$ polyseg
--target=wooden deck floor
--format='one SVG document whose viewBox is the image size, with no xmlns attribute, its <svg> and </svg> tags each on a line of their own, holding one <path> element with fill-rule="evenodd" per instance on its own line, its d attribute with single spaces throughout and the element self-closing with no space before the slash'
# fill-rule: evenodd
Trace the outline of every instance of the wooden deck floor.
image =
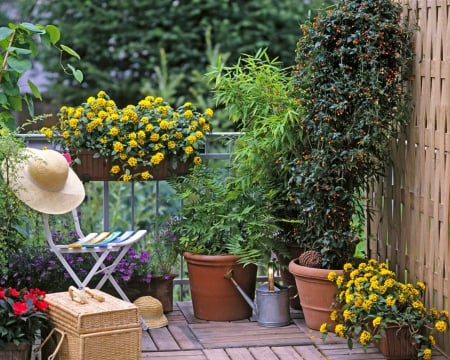
<svg viewBox="0 0 450 360">
<path fill-rule="evenodd" d="M 142 359 L 189 360 L 274 360 L 278 359 L 287 360 L 301 359 L 308 360 L 380 360 L 385 359 L 374 346 L 365 353 L 362 348 L 357 346 L 351 351 L 347 348 L 346 341 L 332 335 L 323 343 L 319 332 L 308 329 L 298 312 L 292 312 L 293 322 L 288 326 L 273 328 L 260 327 L 255 321 L 248 320 L 236 322 L 211 322 L 199 320 L 193 316 L 191 302 L 180 302 L 173 305 L 175 310 L 167 315 L 169 322 L 169 326 L 142 332 Z M 432 360 L 448 360 L 447 356 L 441 355 L 435 350 Z"/>
</svg>

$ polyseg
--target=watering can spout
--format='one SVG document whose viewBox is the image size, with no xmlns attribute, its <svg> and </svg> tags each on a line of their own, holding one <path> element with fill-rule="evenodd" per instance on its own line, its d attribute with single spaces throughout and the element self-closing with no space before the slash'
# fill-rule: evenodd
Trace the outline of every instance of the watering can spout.
<svg viewBox="0 0 450 360">
<path fill-rule="evenodd" d="M 243 297 L 244 299 L 255 312 L 256 314 L 256 308 L 253 302 L 253 301 L 238 284 L 233 277 L 233 271 L 231 268 L 224 276 L 225 278 L 230 279 L 239 292 Z"/>
</svg>

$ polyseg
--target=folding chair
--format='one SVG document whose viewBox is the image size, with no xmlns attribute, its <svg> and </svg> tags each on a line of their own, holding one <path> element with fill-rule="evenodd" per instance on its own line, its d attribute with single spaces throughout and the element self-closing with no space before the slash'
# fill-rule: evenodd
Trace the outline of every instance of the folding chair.
<svg viewBox="0 0 450 360">
<path fill-rule="evenodd" d="M 137 242 L 144 238 L 148 230 L 127 231 L 123 232 L 101 233 L 91 233 L 85 236 L 82 231 L 76 207 L 72 212 L 75 228 L 79 240 L 70 244 L 59 245 L 55 244 L 50 227 L 48 214 L 42 213 L 47 242 L 51 250 L 57 257 L 69 274 L 71 278 L 80 289 L 87 287 L 95 275 L 99 274 L 103 275 L 95 287 L 97 289 L 101 289 L 108 280 L 123 300 L 130 301 L 115 279 L 112 275 L 120 262 L 130 248 Z M 63 255 L 66 254 L 85 254 L 87 253 L 91 254 L 95 260 L 94 266 L 83 279 L 77 274 Z M 108 255 L 115 253 L 114 261 L 108 266 L 104 263 Z"/>
</svg>

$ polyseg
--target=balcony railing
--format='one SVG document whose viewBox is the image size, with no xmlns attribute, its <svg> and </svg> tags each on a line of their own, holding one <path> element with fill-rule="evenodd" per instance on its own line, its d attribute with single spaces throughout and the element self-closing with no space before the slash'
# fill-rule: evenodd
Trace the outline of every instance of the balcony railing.
<svg viewBox="0 0 450 360">
<path fill-rule="evenodd" d="M 128 214 L 121 214 L 122 219 L 124 218 L 128 219 L 130 228 L 136 228 L 137 217 L 136 214 L 142 211 L 140 202 L 136 201 L 136 192 L 145 187 L 145 190 L 152 194 L 152 205 L 151 213 L 147 214 L 149 218 L 157 219 L 161 211 L 161 194 L 168 186 L 166 181 L 153 181 L 137 183 L 132 182 L 128 183 L 126 187 L 122 187 L 118 190 L 115 189 L 115 182 L 101 181 L 103 182 L 95 182 L 85 183 L 86 192 L 88 196 L 95 196 L 100 186 L 102 195 L 102 214 L 99 220 L 92 225 L 96 227 L 92 229 L 84 228 L 86 232 L 97 231 L 100 225 L 105 232 L 115 225 L 111 223 L 110 215 L 113 210 L 112 198 L 119 195 L 115 192 L 120 192 L 120 201 L 128 203 L 127 210 Z M 235 140 L 240 134 L 237 132 L 224 132 L 218 133 L 208 134 L 204 153 L 200 154 L 206 163 L 216 162 L 221 162 L 228 165 L 232 159 L 232 147 Z M 23 138 L 27 146 L 35 148 L 53 147 L 44 136 L 37 134 L 23 134 L 19 137 Z M 188 283 L 188 279 L 184 277 L 185 271 L 183 261 L 180 261 L 179 268 L 179 277 L 174 280 L 174 284 L 178 295 L 178 299 L 183 300 L 185 292 L 184 286 Z M 180 208 L 182 204 L 173 204 L 174 207 Z M 157 232 L 157 226 L 154 226 L 152 230 Z M 83 228 L 83 218 L 81 218 L 82 226 Z"/>
</svg>

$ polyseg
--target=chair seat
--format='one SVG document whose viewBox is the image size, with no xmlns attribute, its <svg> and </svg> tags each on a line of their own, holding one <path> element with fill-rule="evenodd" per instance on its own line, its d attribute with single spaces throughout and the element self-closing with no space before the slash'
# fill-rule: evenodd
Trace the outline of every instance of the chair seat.
<svg viewBox="0 0 450 360">
<path fill-rule="evenodd" d="M 75 208 L 72 213 L 76 230 L 79 238 L 76 242 L 65 244 L 55 244 L 49 224 L 49 219 L 47 214 L 42 214 L 47 241 L 50 248 L 64 267 L 76 285 L 81 289 L 88 286 L 94 276 L 100 274 L 101 278 L 94 288 L 101 289 L 108 280 L 123 300 L 130 301 L 113 276 L 112 276 L 121 260 L 132 246 L 145 237 L 147 230 L 134 230 L 109 232 L 95 233 L 91 233 L 85 236 L 82 232 L 79 221 L 77 211 Z M 93 267 L 86 276 L 82 279 L 80 277 L 62 254 L 91 254 L 95 260 Z M 114 252 L 113 261 L 108 266 L 104 263 L 108 256 Z"/>
</svg>

